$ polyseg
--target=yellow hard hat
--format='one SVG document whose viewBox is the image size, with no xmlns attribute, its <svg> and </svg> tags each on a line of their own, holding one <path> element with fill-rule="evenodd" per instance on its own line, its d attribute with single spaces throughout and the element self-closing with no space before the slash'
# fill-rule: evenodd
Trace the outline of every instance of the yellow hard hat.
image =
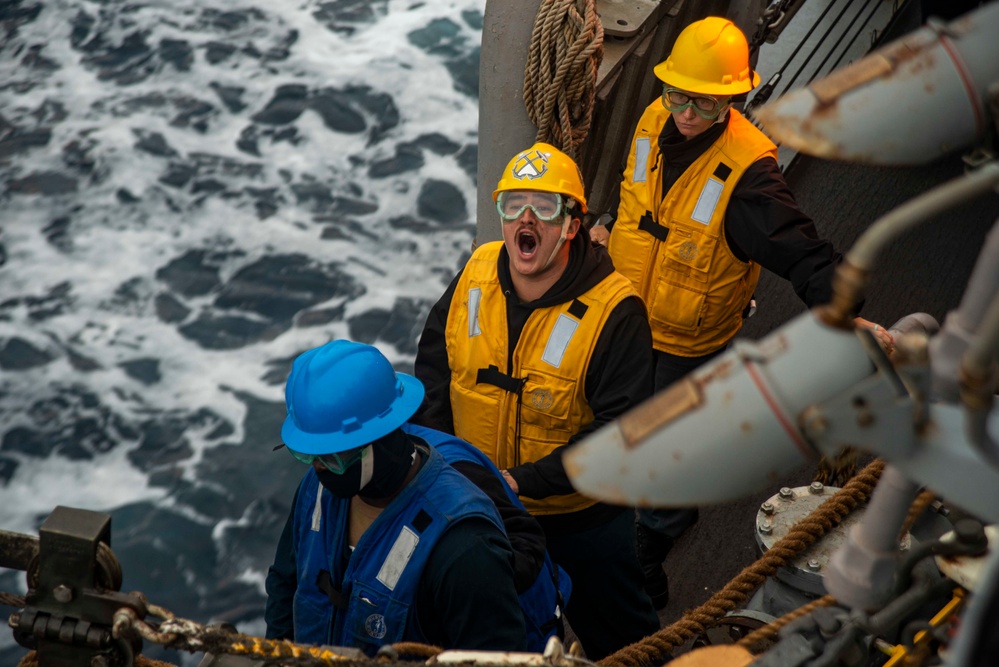
<svg viewBox="0 0 999 667">
<path fill-rule="evenodd" d="M 493 193 L 493 201 L 496 201 L 500 192 L 510 190 L 530 190 L 554 193 L 568 196 L 579 202 L 582 213 L 586 213 L 587 209 L 582 178 L 579 168 L 570 157 L 550 144 L 538 142 L 512 158 L 502 173 L 496 189 Z"/>
<path fill-rule="evenodd" d="M 760 76 L 750 68 L 748 43 L 742 31 L 729 20 L 721 17 L 708 17 L 688 25 L 678 36 L 669 57 L 654 68 L 655 75 L 668 85 L 689 92 L 710 95 L 734 95 L 751 91 L 759 82 Z"/>
</svg>

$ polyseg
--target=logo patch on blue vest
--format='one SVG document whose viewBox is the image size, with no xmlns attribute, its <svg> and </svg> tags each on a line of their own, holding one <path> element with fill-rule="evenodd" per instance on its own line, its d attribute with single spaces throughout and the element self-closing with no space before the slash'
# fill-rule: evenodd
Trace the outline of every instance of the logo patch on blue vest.
<svg viewBox="0 0 999 667">
<path fill-rule="evenodd" d="M 379 614 L 371 614 L 365 621 L 365 630 L 370 637 L 377 639 L 381 639 L 385 637 L 387 633 L 387 626 L 383 615 Z"/>
</svg>

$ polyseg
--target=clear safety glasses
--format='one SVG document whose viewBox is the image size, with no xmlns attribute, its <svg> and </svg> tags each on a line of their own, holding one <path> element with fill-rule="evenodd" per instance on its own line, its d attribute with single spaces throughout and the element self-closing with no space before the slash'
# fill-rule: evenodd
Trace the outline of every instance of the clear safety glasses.
<svg viewBox="0 0 999 667">
<path fill-rule="evenodd" d="M 696 114 L 707 121 L 717 118 L 724 105 L 722 101 L 710 96 L 694 96 L 684 91 L 674 88 L 663 86 L 662 100 L 664 105 L 672 114 L 680 114 L 691 106 Z"/>
<path fill-rule="evenodd" d="M 295 459 L 307 465 L 311 465 L 316 460 L 320 461 L 329 471 L 337 475 L 341 475 L 354 464 L 366 457 L 371 445 L 365 445 L 365 446 L 348 450 L 343 452 L 319 455 L 314 455 L 297 452 L 289 447 L 289 451 Z"/>
<path fill-rule="evenodd" d="M 501 218 L 505 222 L 515 221 L 527 208 L 531 208 L 537 218 L 542 221 L 548 223 L 561 224 L 560 217 L 563 211 L 563 200 L 561 194 L 526 190 L 511 190 L 499 192 L 496 205 Z"/>
</svg>

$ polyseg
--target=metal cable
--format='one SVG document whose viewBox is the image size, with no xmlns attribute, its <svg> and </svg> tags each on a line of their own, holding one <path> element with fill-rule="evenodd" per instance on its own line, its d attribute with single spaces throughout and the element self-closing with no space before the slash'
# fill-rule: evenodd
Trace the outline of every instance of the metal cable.
<svg viewBox="0 0 999 667">
<path fill-rule="evenodd" d="M 832 65 L 830 69 L 833 70 L 837 68 L 850 50 L 857 38 L 861 34 L 861 30 L 869 24 L 879 9 L 880 2 L 877 0 L 867 0 L 865 8 L 873 2 L 873 6 L 860 27 L 854 34 L 840 55 Z"/>
<path fill-rule="evenodd" d="M 819 48 L 831 34 L 833 29 L 837 26 L 851 3 L 847 2 L 833 20 L 831 25 L 821 37 L 816 45 L 811 50 L 806 59 L 787 83 L 783 92 L 786 92 L 792 88 L 795 82 L 809 63 L 814 55 L 818 52 Z M 825 11 L 816 23 L 817 26 L 825 16 Z M 830 3 L 826 10 L 831 9 L 834 3 Z"/>
<path fill-rule="evenodd" d="M 844 39 L 853 27 L 857 20 L 860 16 L 863 9 L 862 7 L 853 17 L 831 47 L 826 55 L 816 68 L 816 76 L 820 72 Z M 841 54 L 840 59 L 844 55 L 849 48 L 849 43 L 846 50 Z M 872 0 L 867 0 L 868 5 Z M 840 19 L 837 16 L 837 21 Z M 857 38 L 855 34 L 854 39 Z M 853 40 L 850 41 L 851 45 Z"/>
</svg>

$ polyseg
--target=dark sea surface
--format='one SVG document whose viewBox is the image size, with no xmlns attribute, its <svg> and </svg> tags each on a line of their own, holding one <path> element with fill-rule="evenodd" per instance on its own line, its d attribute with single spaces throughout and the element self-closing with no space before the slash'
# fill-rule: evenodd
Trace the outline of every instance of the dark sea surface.
<svg viewBox="0 0 999 667">
<path fill-rule="evenodd" d="M 124 569 L 124 591 L 141 590 L 155 603 L 196 621 L 230 621 L 246 632 L 262 632 L 263 578 L 302 469 L 285 451 L 274 452 L 284 414 L 283 383 L 296 354 L 341 336 L 377 345 L 401 370 L 410 370 L 425 315 L 467 254 L 474 231 L 478 66 L 483 0 L 440 2 L 341 0 L 265 4 L 224 0 L 116 1 L 49 0 L 0 3 L 0 528 L 33 534 L 56 504 L 111 513 L 112 546 Z M 24 651 L 0 632 L 0 665 L 15 665 Z M 0 591 L 24 593 L 23 574 L 0 570 Z M 182 653 L 157 656 L 179 662 Z"/>
</svg>

